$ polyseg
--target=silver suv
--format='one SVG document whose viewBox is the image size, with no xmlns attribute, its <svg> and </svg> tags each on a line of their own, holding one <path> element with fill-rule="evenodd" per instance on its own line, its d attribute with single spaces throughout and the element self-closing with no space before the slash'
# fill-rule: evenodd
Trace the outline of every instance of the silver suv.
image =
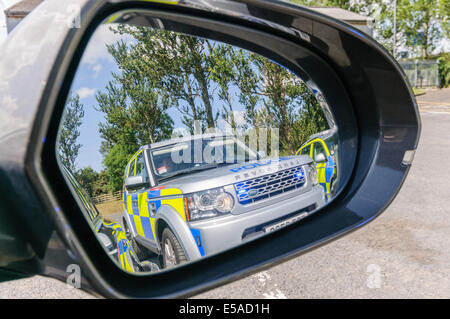
<svg viewBox="0 0 450 319">
<path fill-rule="evenodd" d="M 303 218 L 324 204 L 325 200 L 323 188 L 318 184 L 316 168 L 310 156 L 304 155 L 273 158 L 264 158 L 236 137 L 216 134 L 206 134 L 168 140 L 141 147 L 128 163 L 125 173 L 124 192 L 124 223 L 141 259 L 150 251 L 161 257 L 162 267 L 169 267 L 190 260 L 194 260 L 235 246 Z"/>
</svg>

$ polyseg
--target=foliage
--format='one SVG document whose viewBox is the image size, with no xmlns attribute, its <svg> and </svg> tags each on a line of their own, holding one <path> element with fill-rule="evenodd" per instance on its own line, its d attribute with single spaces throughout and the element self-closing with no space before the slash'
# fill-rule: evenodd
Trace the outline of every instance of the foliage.
<svg viewBox="0 0 450 319">
<path fill-rule="evenodd" d="M 249 103 L 247 109 L 247 116 L 250 122 L 252 120 L 255 127 L 262 127 L 277 128 L 279 133 L 280 154 L 294 154 L 300 145 L 304 143 L 311 134 L 304 136 L 298 132 L 304 129 L 300 123 L 308 122 L 310 127 L 314 128 L 314 134 L 328 128 L 327 124 L 320 106 L 314 96 L 306 85 L 287 69 L 259 55 L 251 53 L 249 61 L 255 66 L 255 70 L 253 74 L 247 74 L 247 90 L 241 91 L 241 101 L 259 101 L 255 96 L 263 97 L 264 108 L 255 109 L 256 103 Z"/>
<path fill-rule="evenodd" d="M 110 191 L 108 183 L 108 179 L 107 172 L 104 170 L 97 174 L 97 179 L 93 186 L 93 196 L 96 196 L 107 193 Z"/>
<path fill-rule="evenodd" d="M 219 87 L 219 91 L 218 95 L 219 99 L 225 103 L 222 109 L 222 118 L 230 125 L 235 133 L 238 125 L 237 125 L 234 114 L 232 96 L 231 91 L 231 87 L 239 82 L 239 78 L 242 76 L 242 67 L 238 64 L 244 60 L 244 50 L 236 50 L 229 46 L 222 45 L 216 46 L 210 45 L 209 60 L 212 68 L 209 71 L 209 79 L 217 83 Z"/>
<path fill-rule="evenodd" d="M 81 169 L 77 172 L 75 177 L 80 184 L 88 194 L 92 197 L 94 193 L 93 191 L 94 185 L 98 178 L 99 174 L 95 171 L 89 166 L 88 167 Z"/>
<path fill-rule="evenodd" d="M 92 167 L 88 166 L 79 170 L 74 174 L 78 182 L 82 185 L 84 189 L 92 198 L 99 195 L 107 193 L 110 191 L 108 187 L 108 179 L 106 170 L 99 173 L 95 171 Z"/>
<path fill-rule="evenodd" d="M 168 103 L 177 107 L 183 116 L 183 123 L 193 131 L 193 122 L 199 120 L 203 122 L 203 129 L 216 127 L 217 114 L 213 114 L 210 82 L 208 80 L 211 72 L 214 68 L 212 61 L 206 53 L 212 50 L 210 42 L 205 39 L 172 32 L 141 27 L 134 27 L 126 25 L 119 25 L 117 33 L 126 34 L 133 37 L 138 43 L 129 46 L 124 60 L 116 60 L 124 69 L 128 70 L 129 66 L 134 64 L 136 69 L 146 77 L 151 76 L 153 80 L 148 83 L 152 88 L 158 88 L 160 93 L 164 92 Z M 110 51 L 114 56 L 119 46 L 110 46 Z"/>
<path fill-rule="evenodd" d="M 449 87 L 450 85 L 450 53 L 445 53 L 447 54 L 443 54 L 438 58 L 439 68 L 439 74 L 440 86 L 443 87 Z"/>
<path fill-rule="evenodd" d="M 104 165 L 106 169 L 106 174 L 108 181 L 108 191 L 114 192 L 121 189 L 123 185 L 124 180 L 124 174 L 125 168 L 132 155 L 137 151 L 136 147 L 131 145 L 118 144 L 111 147 L 106 155 L 104 159 Z"/>
<path fill-rule="evenodd" d="M 443 39 L 449 37 L 450 27 L 449 12 L 450 14 L 450 0 L 397 0 L 397 50 L 402 47 L 406 46 L 413 50 L 416 57 L 420 57 L 426 59 Z M 374 37 L 388 49 L 392 51 L 393 39 L 394 14 L 393 1 L 377 0 L 310 0 L 289 0 L 292 2 L 309 6 L 330 6 L 343 8 L 375 19 L 374 26 Z"/>
<path fill-rule="evenodd" d="M 351 2 L 353 1 L 347 0 L 287 0 L 290 2 L 295 3 L 306 6 L 310 6 L 319 7 L 317 6 L 324 7 L 337 7 L 345 9 L 350 9 L 351 7 Z"/>
<path fill-rule="evenodd" d="M 449 35 L 448 22 L 444 21 L 448 18 L 449 11 L 444 11 L 446 7 L 448 8 L 450 1 L 446 0 L 398 0 L 398 26 L 400 37 L 405 38 L 405 44 L 410 47 L 417 47 L 421 58 L 427 59 L 440 41 Z"/>
<path fill-rule="evenodd" d="M 66 106 L 66 113 L 64 114 L 63 121 L 59 134 L 59 138 L 57 144 L 57 148 L 60 159 L 63 165 L 72 172 L 76 172 L 76 161 L 81 144 L 77 144 L 77 140 L 80 134 L 79 128 L 82 123 L 82 119 L 84 115 L 83 105 L 79 101 L 79 96 L 76 95 L 70 98 Z"/>
</svg>

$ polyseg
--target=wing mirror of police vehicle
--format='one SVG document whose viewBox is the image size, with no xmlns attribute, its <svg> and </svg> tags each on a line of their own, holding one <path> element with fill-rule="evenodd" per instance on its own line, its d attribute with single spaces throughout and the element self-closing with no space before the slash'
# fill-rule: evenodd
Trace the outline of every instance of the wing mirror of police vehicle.
<svg viewBox="0 0 450 319">
<path fill-rule="evenodd" d="M 127 177 L 125 180 L 125 187 L 130 190 L 141 188 L 149 184 L 145 182 L 144 181 L 142 176 L 133 176 L 131 177 Z"/>
<path fill-rule="evenodd" d="M 420 123 L 416 102 L 404 74 L 391 55 L 362 30 L 304 7 L 277 1 L 230 0 L 208 1 L 46 0 L 21 22 L 0 49 L 0 188 L 4 199 L 0 203 L 0 271 L 8 280 L 40 273 L 66 281 L 68 265 L 80 265 L 83 289 L 107 297 L 163 297 L 188 296 L 292 258 L 358 229 L 379 215 L 395 197 L 407 174 L 419 139 Z M 316 163 L 327 160 L 322 152 L 312 162 L 314 144 L 334 148 L 326 175 Z M 310 143 L 321 138 L 323 143 Z"/>
<path fill-rule="evenodd" d="M 324 154 L 325 153 L 318 153 L 317 155 L 316 153 L 315 159 L 314 159 L 316 163 L 326 162 L 326 158 Z"/>
</svg>

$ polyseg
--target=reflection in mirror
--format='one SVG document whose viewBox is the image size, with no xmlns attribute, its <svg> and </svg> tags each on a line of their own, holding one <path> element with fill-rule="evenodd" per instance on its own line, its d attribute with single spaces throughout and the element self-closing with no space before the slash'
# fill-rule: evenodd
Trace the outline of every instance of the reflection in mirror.
<svg viewBox="0 0 450 319">
<path fill-rule="evenodd" d="M 76 72 L 60 126 L 56 153 L 63 173 L 82 211 L 108 253 L 127 271 L 155 271 L 168 268 L 223 251 L 303 219 L 333 199 L 339 178 L 337 131 L 330 116 L 306 84 L 286 68 L 256 53 L 225 43 L 166 30 L 120 24 L 102 24 L 93 34 Z"/>
</svg>

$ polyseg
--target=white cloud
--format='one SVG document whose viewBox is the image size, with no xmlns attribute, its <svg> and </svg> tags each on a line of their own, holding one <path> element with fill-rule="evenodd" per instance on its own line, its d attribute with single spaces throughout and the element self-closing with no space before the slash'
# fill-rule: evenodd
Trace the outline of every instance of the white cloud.
<svg viewBox="0 0 450 319">
<path fill-rule="evenodd" d="M 124 35 L 116 34 L 110 30 L 110 26 L 114 27 L 114 25 L 108 24 L 104 24 L 99 26 L 89 41 L 88 45 L 83 55 L 82 63 L 93 64 L 98 64 L 100 59 L 105 59 L 113 62 L 113 58 L 109 53 L 106 46 L 107 45 L 113 44 L 120 40 L 125 40 L 131 37 Z"/>
<path fill-rule="evenodd" d="M 80 97 L 80 101 L 81 100 L 94 95 L 97 89 L 93 88 L 92 89 L 83 87 L 76 91 L 76 94 Z"/>
<path fill-rule="evenodd" d="M 97 64 L 93 66 L 92 69 L 94 72 L 94 78 L 97 78 L 102 68 L 102 65 L 101 64 Z"/>
</svg>

